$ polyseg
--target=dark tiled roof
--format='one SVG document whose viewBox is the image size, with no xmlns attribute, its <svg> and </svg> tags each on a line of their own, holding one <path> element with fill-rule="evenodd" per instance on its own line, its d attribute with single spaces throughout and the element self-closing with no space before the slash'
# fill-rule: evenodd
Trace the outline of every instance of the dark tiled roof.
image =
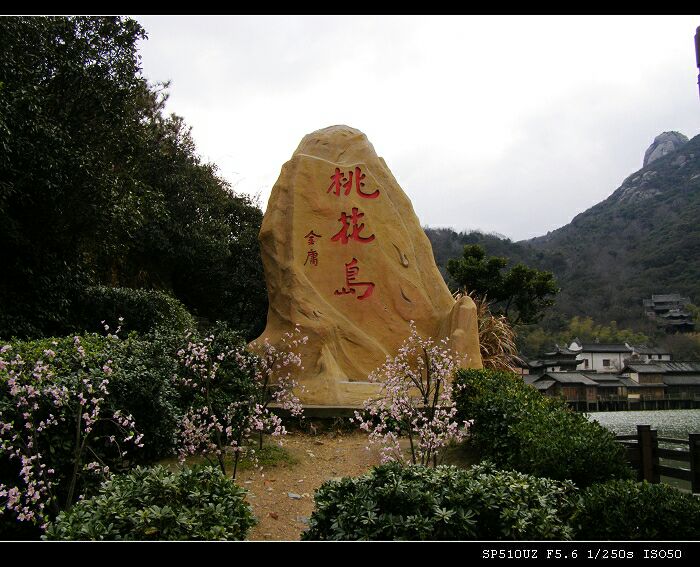
<svg viewBox="0 0 700 567">
<path fill-rule="evenodd" d="M 579 351 L 573 351 L 565 347 L 560 347 L 557 343 L 553 351 L 545 353 L 544 352 L 545 356 L 551 356 L 553 357 L 559 355 L 572 356 L 576 356 Z"/>
<path fill-rule="evenodd" d="M 599 383 L 602 382 L 615 382 L 619 380 L 619 376 L 617 374 L 609 373 L 586 373 L 586 376 L 595 381 Z"/>
<path fill-rule="evenodd" d="M 581 352 L 594 352 L 617 353 L 628 353 L 633 352 L 631 348 L 624 344 L 615 344 L 593 343 L 583 343 Z"/>
<path fill-rule="evenodd" d="M 639 354 L 643 354 L 647 355 L 651 354 L 658 355 L 669 355 L 671 354 L 668 350 L 660 348 L 656 348 L 641 346 L 633 346 L 634 351 Z"/>
<path fill-rule="evenodd" d="M 667 371 L 659 364 L 658 365 L 656 360 L 654 363 L 628 363 L 625 368 L 630 370 L 633 372 L 643 374 L 662 374 Z"/>
<path fill-rule="evenodd" d="M 670 376 L 664 376 L 663 379 L 664 383 L 670 386 L 678 386 L 685 385 L 700 386 L 700 375 L 694 375 Z"/>
<path fill-rule="evenodd" d="M 660 383 L 644 384 L 640 384 L 633 380 L 629 378 L 620 377 L 620 382 L 629 388 L 665 388 L 667 385 Z"/>
<path fill-rule="evenodd" d="M 530 361 L 528 364 L 530 368 L 539 368 L 549 366 L 572 366 L 574 367 L 584 362 L 583 360 L 571 359 L 546 359 L 542 360 L 538 360 Z"/>
<path fill-rule="evenodd" d="M 592 380 L 582 373 L 576 372 L 547 372 L 543 375 L 560 383 L 582 384 L 596 386 L 596 382 Z"/>
<path fill-rule="evenodd" d="M 652 294 L 652 298 L 651 301 L 655 303 L 672 303 L 684 301 L 688 301 L 689 298 L 682 297 L 677 292 L 672 294 L 662 294 L 656 295 Z"/>
<path fill-rule="evenodd" d="M 658 366 L 668 373 L 685 373 L 687 372 L 700 373 L 700 361 L 655 361 L 654 365 Z"/>
</svg>

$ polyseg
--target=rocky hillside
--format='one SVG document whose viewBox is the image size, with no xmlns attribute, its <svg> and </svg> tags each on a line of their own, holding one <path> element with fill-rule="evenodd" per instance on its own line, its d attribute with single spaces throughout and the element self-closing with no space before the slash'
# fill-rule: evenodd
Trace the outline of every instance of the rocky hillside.
<svg viewBox="0 0 700 567">
<path fill-rule="evenodd" d="M 553 271 L 562 289 L 553 316 L 558 319 L 575 315 L 588 315 L 599 321 L 615 320 L 619 323 L 639 327 L 644 323 L 642 299 L 654 293 L 678 292 L 700 303 L 700 135 L 689 141 L 682 134 L 667 132 L 657 137 L 645 155 L 643 168 L 629 176 L 610 197 L 575 217 L 569 224 L 546 235 L 526 241 L 514 242 L 476 233 L 459 234 L 441 229 L 427 229 L 434 246 L 438 263 L 444 265 L 446 255 L 458 256 L 464 243 L 481 243 L 489 254 L 498 254 L 539 268 Z"/>
</svg>

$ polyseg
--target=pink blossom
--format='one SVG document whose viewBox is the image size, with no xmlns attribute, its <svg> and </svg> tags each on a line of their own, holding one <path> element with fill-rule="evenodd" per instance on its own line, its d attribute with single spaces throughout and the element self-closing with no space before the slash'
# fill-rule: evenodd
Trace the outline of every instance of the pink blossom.
<svg viewBox="0 0 700 567">
<path fill-rule="evenodd" d="M 32 364 L 27 364 L 18 356 L 10 363 L 13 369 L 9 371 L 7 380 L 9 401 L 15 405 L 17 418 L 13 421 L 6 420 L 0 413 L 0 450 L 21 464 L 17 486 L 7 487 L 0 485 L 0 496 L 6 497 L 6 501 L 0 503 L 0 514 L 3 508 L 14 511 L 20 521 L 30 521 L 42 526 L 46 525 L 48 505 L 59 505 L 55 497 L 55 470 L 47 465 L 49 457 L 37 451 L 40 444 L 35 441 L 46 435 L 48 430 L 69 418 L 73 420 L 79 415 L 75 457 L 77 466 L 82 469 L 84 456 L 91 448 L 94 434 L 93 427 L 99 421 L 103 421 L 108 425 L 128 432 L 134 442 L 135 426 L 133 416 L 123 417 L 117 411 L 113 416 L 106 414 L 102 407 L 108 392 L 106 387 L 109 382 L 106 377 L 111 371 L 111 359 L 101 366 L 89 369 L 79 335 L 72 339 L 74 348 L 82 360 L 77 379 L 69 388 L 65 385 L 59 386 L 49 379 L 54 373 L 53 363 L 56 353 L 50 349 L 42 351 L 48 362 L 38 360 Z M 109 468 L 98 463 L 85 465 L 88 470 L 108 474 Z M 37 413 L 42 408 L 63 408 L 62 412 L 43 414 Z M 126 452 L 118 446 L 121 455 Z M 95 395 L 98 390 L 102 395 Z"/>
<path fill-rule="evenodd" d="M 467 423 L 458 424 L 455 420 L 457 410 L 452 398 L 452 378 L 457 367 L 456 358 L 450 351 L 445 340 L 436 345 L 430 338 L 424 340 L 418 333 L 415 326 L 411 321 L 409 337 L 399 349 L 397 356 L 393 360 L 389 357 L 384 365 L 370 375 L 369 380 L 381 383 L 383 395 L 380 399 L 368 399 L 364 405 L 367 418 L 356 412 L 354 421 L 358 422 L 360 429 L 368 432 L 370 444 L 379 444 L 382 461 L 395 460 L 403 461 L 404 457 L 399 444 L 399 434 L 408 435 L 411 452 L 411 462 L 428 465 L 436 463 L 441 452 L 449 443 L 463 441 L 467 431 Z"/>
</svg>

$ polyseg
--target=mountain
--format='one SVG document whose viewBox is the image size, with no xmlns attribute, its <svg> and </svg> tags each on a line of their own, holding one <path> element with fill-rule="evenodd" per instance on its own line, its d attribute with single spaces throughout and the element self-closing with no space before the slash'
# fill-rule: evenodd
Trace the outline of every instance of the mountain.
<svg viewBox="0 0 700 567">
<path fill-rule="evenodd" d="M 688 140 L 682 134 L 667 132 L 657 137 L 645 155 L 645 166 L 631 175 L 608 198 L 575 217 L 569 224 L 543 236 L 524 241 L 516 242 L 478 233 L 456 233 L 447 229 L 427 229 L 435 250 L 436 260 L 442 269 L 448 257 L 459 257 L 463 245 L 469 243 L 483 244 L 489 254 L 509 257 L 513 263 L 521 261 L 530 266 L 553 271 L 562 290 L 549 320 L 561 321 L 575 315 L 590 316 L 601 323 L 615 320 L 620 324 L 639 328 L 645 325 L 642 300 L 654 294 L 677 292 L 700 303 L 700 135 Z"/>
<path fill-rule="evenodd" d="M 664 132 L 656 137 L 651 145 L 644 154 L 643 167 L 646 167 L 647 165 L 669 153 L 675 151 L 688 142 L 688 138 L 682 134 L 677 132 Z"/>
</svg>

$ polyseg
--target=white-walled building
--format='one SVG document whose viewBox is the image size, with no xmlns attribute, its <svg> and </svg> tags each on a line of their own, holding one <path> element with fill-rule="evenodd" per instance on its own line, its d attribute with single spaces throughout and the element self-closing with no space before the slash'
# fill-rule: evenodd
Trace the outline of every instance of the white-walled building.
<svg viewBox="0 0 700 567">
<path fill-rule="evenodd" d="M 577 353 L 576 359 L 583 361 L 583 365 L 576 367 L 581 371 L 588 371 L 620 373 L 628 361 L 635 360 L 639 362 L 662 361 L 671 361 L 671 353 L 661 349 L 641 347 L 622 343 L 614 344 L 592 343 L 584 343 L 577 338 L 569 345 L 569 350 Z"/>
</svg>

